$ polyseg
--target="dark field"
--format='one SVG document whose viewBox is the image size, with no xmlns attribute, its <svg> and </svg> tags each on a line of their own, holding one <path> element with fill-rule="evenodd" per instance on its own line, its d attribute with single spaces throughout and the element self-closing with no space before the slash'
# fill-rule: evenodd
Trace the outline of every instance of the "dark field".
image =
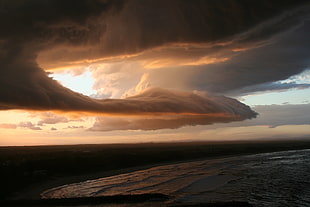
<svg viewBox="0 0 310 207">
<path fill-rule="evenodd" d="M 200 159 L 241 155 L 258 153 L 310 148 L 310 141 L 295 141 L 243 142 L 205 142 L 146 144 L 125 144 L 103 145 L 85 145 L 63 146 L 12 147 L 0 147 L 0 179 L 1 185 L 0 196 L 1 200 L 12 199 L 34 199 L 39 198 L 39 193 L 44 190 L 53 187 L 64 184 L 102 177 L 106 176 L 145 168 L 151 166 L 168 163 Z"/>
</svg>

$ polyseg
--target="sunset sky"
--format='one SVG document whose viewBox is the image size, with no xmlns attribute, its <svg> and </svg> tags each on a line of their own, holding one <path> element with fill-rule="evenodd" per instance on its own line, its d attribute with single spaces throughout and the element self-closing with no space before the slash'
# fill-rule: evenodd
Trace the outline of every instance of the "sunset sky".
<svg viewBox="0 0 310 207">
<path fill-rule="evenodd" d="M 32 0 L 22 1 L 0 0 L 0 109 L 0 146 L 13 145 L 77 144 L 108 143 L 125 143 L 183 141 L 278 139 L 288 138 L 301 139 L 310 138 L 310 2 L 305 0 L 285 0 L 281 1 L 265 0 L 168 0 L 78 0 Z"/>
</svg>

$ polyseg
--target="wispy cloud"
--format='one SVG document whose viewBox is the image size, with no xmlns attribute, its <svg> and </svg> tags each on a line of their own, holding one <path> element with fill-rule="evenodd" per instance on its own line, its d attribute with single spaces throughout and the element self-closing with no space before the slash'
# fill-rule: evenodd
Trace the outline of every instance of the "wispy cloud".
<svg viewBox="0 0 310 207">
<path fill-rule="evenodd" d="M 27 122 L 20 122 L 19 124 L 15 124 L 5 123 L 0 124 L 0 128 L 8 129 L 12 129 L 23 128 L 34 130 L 41 130 L 43 129 L 38 126 L 37 126 L 31 122 L 29 121 L 25 121 Z"/>
</svg>

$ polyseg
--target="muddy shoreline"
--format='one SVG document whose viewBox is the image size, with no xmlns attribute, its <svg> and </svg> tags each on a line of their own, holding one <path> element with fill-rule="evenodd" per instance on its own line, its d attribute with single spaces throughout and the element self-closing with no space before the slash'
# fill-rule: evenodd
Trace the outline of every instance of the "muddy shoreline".
<svg viewBox="0 0 310 207">
<path fill-rule="evenodd" d="M 1 188 L 2 196 L 0 200 L 36 200 L 40 199 L 40 193 L 48 189 L 62 185 L 126 173 L 145 169 L 156 166 L 180 162 L 185 162 L 203 159 L 209 159 L 259 153 L 303 149 L 310 149 L 310 141 L 284 140 L 286 141 L 252 142 L 220 142 L 212 143 L 208 142 L 174 143 L 123 145 L 89 145 L 67 146 L 16 147 L 0 147 L 1 178 L 5 186 L 11 187 L 11 189 Z"/>
</svg>

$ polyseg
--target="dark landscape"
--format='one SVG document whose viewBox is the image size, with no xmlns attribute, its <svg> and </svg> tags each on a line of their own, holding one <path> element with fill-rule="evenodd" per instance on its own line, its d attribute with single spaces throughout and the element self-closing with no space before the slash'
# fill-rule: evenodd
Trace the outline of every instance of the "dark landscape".
<svg viewBox="0 0 310 207">
<path fill-rule="evenodd" d="M 1 201 L 3 205 L 12 206 L 18 206 L 73 205 L 89 203 L 93 204 L 104 203 L 132 202 L 139 203 L 151 200 L 170 200 L 164 195 L 156 194 L 132 196 L 128 195 L 123 197 L 95 198 L 82 198 L 65 200 L 59 199 L 53 200 L 40 200 L 40 193 L 47 189 L 61 185 L 118 174 L 147 168 L 153 166 L 186 161 L 213 158 L 225 157 L 268 152 L 283 151 L 310 148 L 310 141 L 306 140 L 302 141 L 290 140 L 285 141 L 270 141 L 266 142 L 260 141 L 210 142 L 170 143 L 123 144 L 95 145 L 46 146 L 4 147 L 0 147 L 1 179 Z M 238 203 L 232 204 L 212 204 L 211 206 L 247 206 L 247 203 Z M 209 206 L 205 203 L 200 206 Z"/>
</svg>

